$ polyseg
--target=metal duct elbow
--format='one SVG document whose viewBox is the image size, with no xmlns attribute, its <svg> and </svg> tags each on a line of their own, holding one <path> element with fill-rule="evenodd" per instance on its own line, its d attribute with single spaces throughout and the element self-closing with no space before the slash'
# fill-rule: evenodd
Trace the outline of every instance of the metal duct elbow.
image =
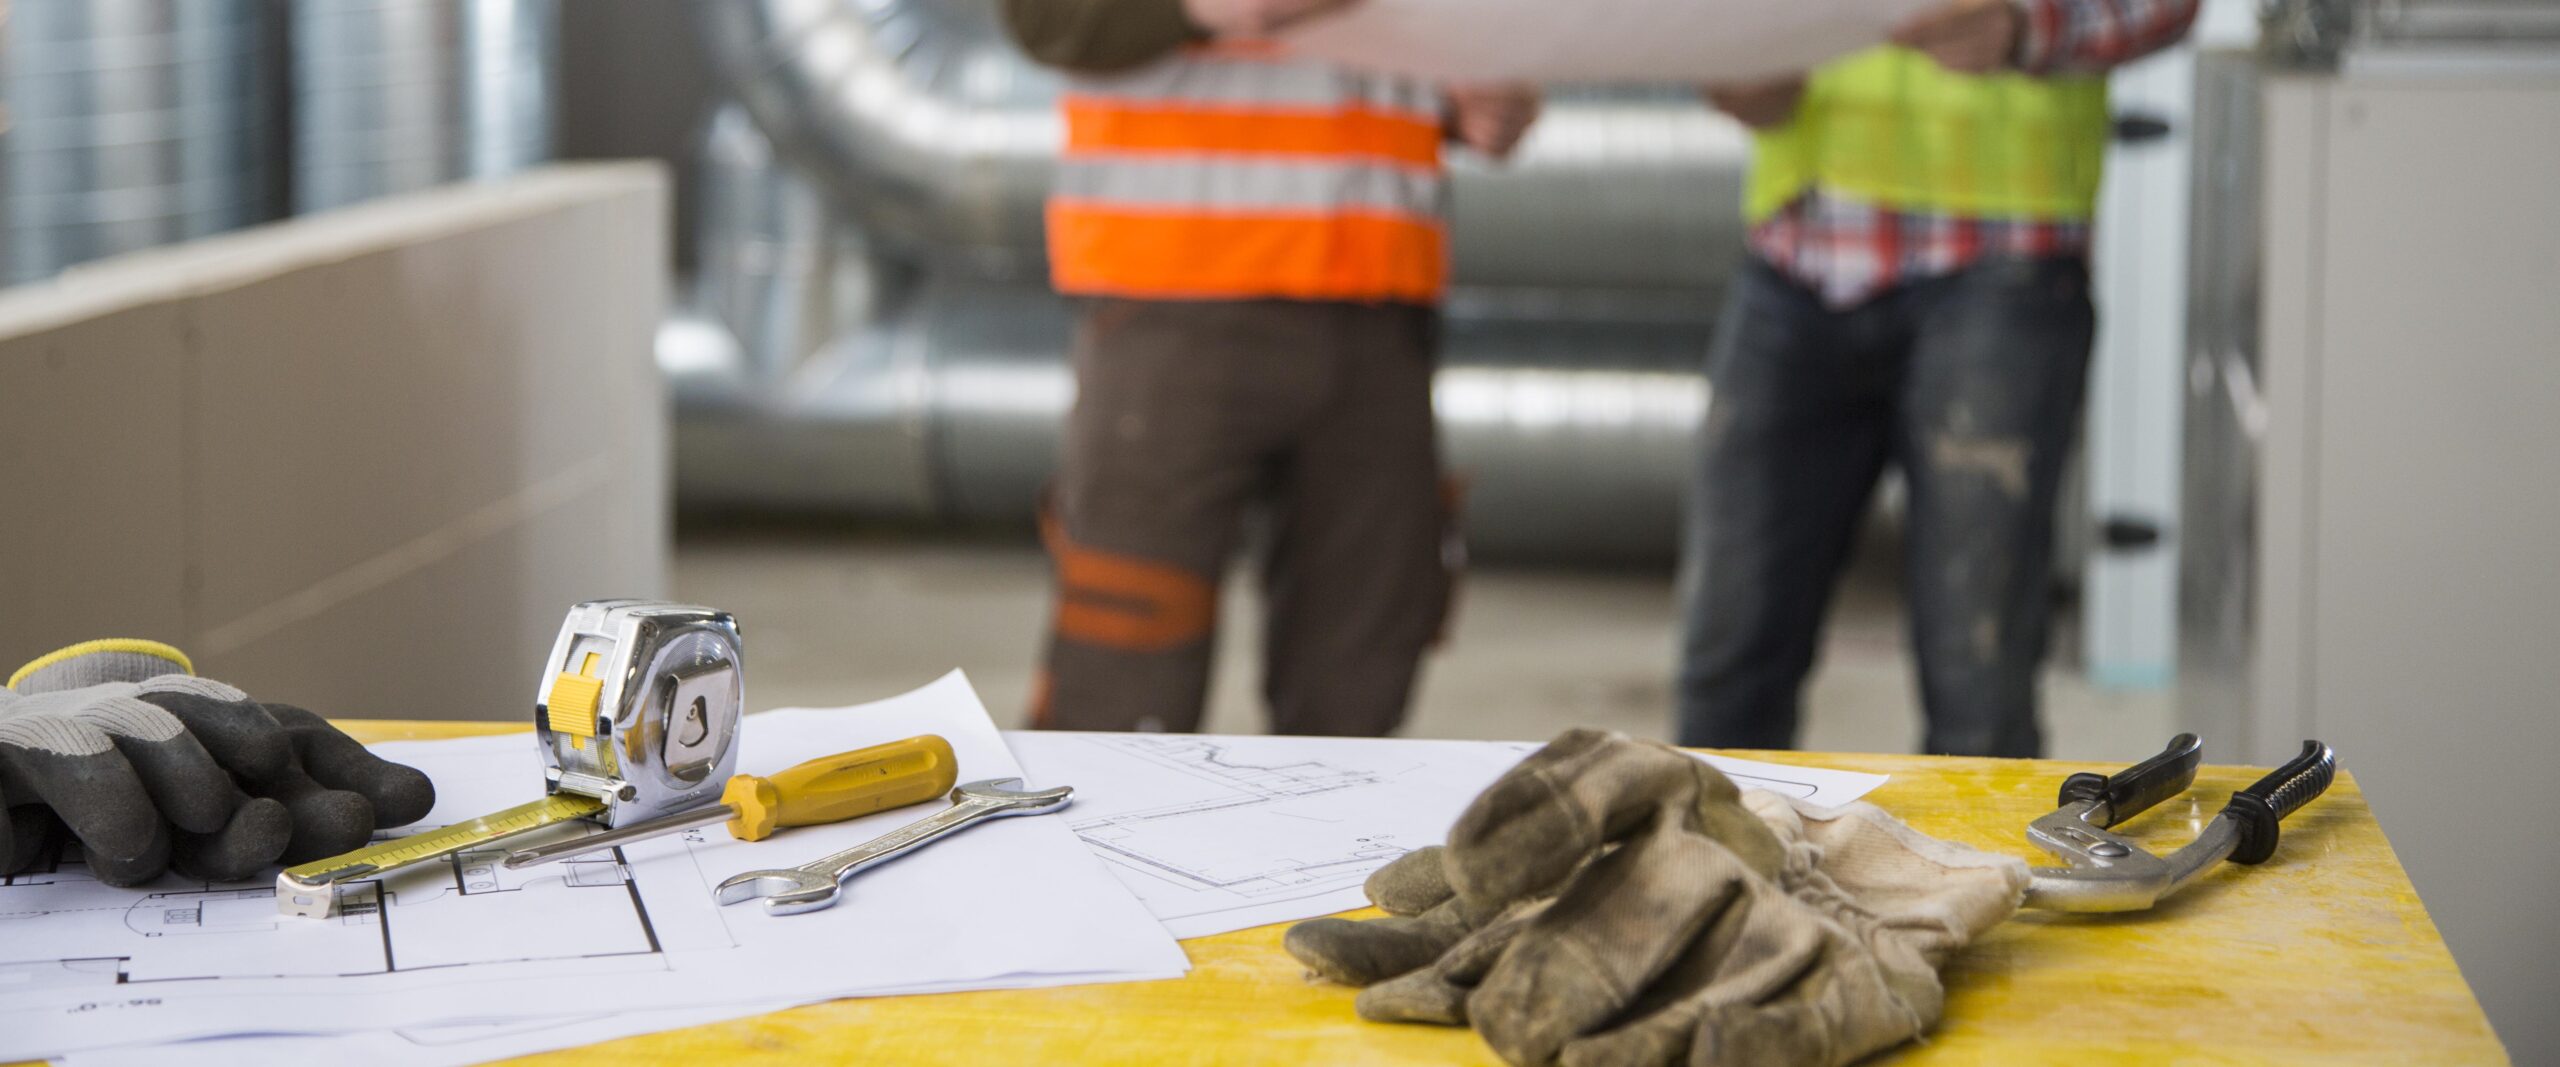
<svg viewBox="0 0 2560 1067">
<path fill-rule="evenodd" d="M 693 5 L 716 69 L 781 151 L 828 188 L 842 211 L 885 249 L 924 265 L 951 264 L 985 275 L 1033 278 L 1041 272 L 1042 206 L 1064 129 L 1053 105 L 1062 80 L 1021 56 L 1003 36 L 990 0 L 709 0 Z M 1454 153 L 1453 267 L 1461 286 L 1678 290 L 1708 304 L 1728 278 L 1740 239 L 1741 177 L 1748 153 L 1746 134 L 1684 89 L 1559 91 L 1513 160 L 1495 166 Z"/>
<path fill-rule="evenodd" d="M 1059 79 L 1020 58 L 1000 34 L 991 5 L 979 0 L 721 0 L 692 4 L 715 68 L 782 152 L 823 183 L 868 237 L 918 262 L 967 267 L 980 274 L 1017 275 L 1040 271 L 1042 205 L 1063 128 L 1053 106 Z"/>
</svg>

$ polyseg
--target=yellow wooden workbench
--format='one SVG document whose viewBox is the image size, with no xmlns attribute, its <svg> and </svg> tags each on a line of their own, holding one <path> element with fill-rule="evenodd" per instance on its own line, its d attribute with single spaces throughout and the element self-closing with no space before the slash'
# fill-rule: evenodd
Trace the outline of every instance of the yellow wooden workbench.
<svg viewBox="0 0 2560 1067">
<path fill-rule="evenodd" d="M 1948 1014 L 1931 1039 L 1876 1062 L 1930 1064 L 2506 1063 L 2507 1058 L 2350 775 L 2341 774 L 2327 795 L 2285 821 L 2279 855 L 2255 869 L 2226 864 L 2154 911 L 2105 919 L 2025 912 L 1961 955 L 1948 972 Z M 1278 925 L 1184 942 L 1196 970 L 1181 981 L 844 1001 L 537 1057 L 544 1064 L 840 1063 L 845 1064 L 1497 1064 L 1469 1031 L 1366 1023 L 1353 1018 L 1351 990 L 1313 981 L 1279 948 Z M 2040 860 L 2022 836 L 2028 821 L 2054 808 L 2056 787 L 2069 772 L 2118 768 L 2041 761 L 1754 752 L 1751 757 L 1892 774 L 1870 799 L 1931 834 Z M 2185 842 L 2254 771 L 2207 766 L 2189 796 L 2166 803 L 2122 829 L 2162 851 Z M 510 727 L 456 724 L 347 723 L 365 741 L 492 732 Z"/>
</svg>

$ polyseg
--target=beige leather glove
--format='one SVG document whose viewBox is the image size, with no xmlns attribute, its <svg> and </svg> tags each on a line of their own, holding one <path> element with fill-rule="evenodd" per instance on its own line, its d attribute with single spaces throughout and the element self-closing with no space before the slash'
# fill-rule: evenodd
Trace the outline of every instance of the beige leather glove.
<svg viewBox="0 0 2560 1067">
<path fill-rule="evenodd" d="M 1585 729 L 1566 733 L 1495 783 L 1463 815 L 1444 850 L 1421 850 L 1378 872 L 1370 896 L 1396 916 L 1377 921 L 1313 920 L 1290 930 L 1285 946 L 1321 975 L 1367 987 L 1355 1003 L 1364 1019 L 1470 1024 L 1512 1064 L 1845 1064 L 1926 1031 L 1944 1003 L 1937 970 L 1951 953 L 2016 910 L 2028 877 L 2023 862 L 1925 837 L 1871 805 L 1809 810 L 1767 793 L 1743 794 L 1717 770 L 1669 747 Z"/>
</svg>

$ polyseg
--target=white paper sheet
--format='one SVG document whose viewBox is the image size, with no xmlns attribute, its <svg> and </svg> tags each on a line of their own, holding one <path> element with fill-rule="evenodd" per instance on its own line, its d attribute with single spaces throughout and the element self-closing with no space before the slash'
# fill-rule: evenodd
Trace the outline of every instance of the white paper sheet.
<svg viewBox="0 0 2560 1067">
<path fill-rule="evenodd" d="M 1410 848 L 1440 841 L 1465 805 L 1490 782 L 1538 747 L 1535 743 L 1019 732 L 1004 736 L 1034 783 L 1076 783 L 1079 801 L 1060 816 L 1176 936 L 1191 937 L 1339 912 L 1365 905 L 1359 886 L 1372 870 Z M 265 1035 L 90 1051 L 63 1058 L 64 1067 L 151 1067 L 177 1059 L 211 1065 L 350 1061 L 374 1067 L 451 1067 L 752 1016 L 824 996 L 783 1002 L 325 1035 Z M 1855 801 L 1886 781 L 1887 776 L 1701 755 L 1742 784 L 1829 806 Z M 1028 987 L 1137 979 L 1149 976 L 1050 974 L 961 983 L 953 988 Z M 918 985 L 897 992 L 933 992 L 937 987 Z"/>
<path fill-rule="evenodd" d="M 1817 806 L 1838 807 L 1860 799 L 1889 780 L 1888 775 L 1828 768 L 1803 767 L 1704 753 L 1691 754 L 1716 767 L 1745 790 L 1758 789 L 1773 792 Z"/>
<path fill-rule="evenodd" d="M 599 1007 L 643 1011 L 1036 982 L 1041 974 L 1164 976 L 1188 969 L 1179 947 L 1054 816 L 993 821 L 856 877 L 835 909 L 777 918 L 750 904 L 721 909 L 709 894 L 719 880 L 744 869 L 790 865 L 873 838 L 930 812 L 920 805 L 834 826 L 795 829 L 753 846 L 731 841 L 718 829 L 626 846 L 623 860 L 506 871 L 487 853 L 398 873 L 383 884 L 390 906 L 326 921 L 280 919 L 273 910 L 272 883 L 215 887 L 170 880 L 136 891 L 95 885 L 76 868 L 0 881 L 0 1060 L 223 1034 L 374 1030 L 536 1017 Z M 908 696 L 851 709 L 778 711 L 749 718 L 742 739 L 742 767 L 772 770 L 821 755 L 927 732 L 952 742 L 963 780 L 1021 775 L 967 682 L 956 673 Z M 521 803 L 539 782 L 531 745 L 521 736 L 382 746 L 385 753 L 429 771 L 440 789 L 429 826 Z"/>
<path fill-rule="evenodd" d="M 77 1052 L 53 1060 L 60 1067 L 164 1067 L 175 1062 L 194 1067 L 277 1067 L 284 1064 L 326 1064 L 353 1067 L 457 1067 L 752 1017 L 801 1006 L 798 1000 L 761 1004 L 736 1004 L 704 1009 L 614 1013 L 335 1034 L 280 1034 L 213 1038 L 174 1044 L 133 1046 Z M 1039 988 L 1180 977 L 1179 975 L 1061 974 L 1012 977 L 1003 988 Z M 971 982 L 944 987 L 924 986 L 899 991 L 916 994 L 990 988 L 989 982 Z"/>
<path fill-rule="evenodd" d="M 734 1005 L 688 1011 L 605 1014 L 319 1035 L 250 1035 L 204 1039 L 175 1044 L 131 1046 L 75 1052 L 52 1060 L 59 1067 L 164 1067 L 175 1062 L 197 1067 L 267 1067 L 293 1063 L 344 1064 L 350 1067 L 454 1067 L 604 1042 L 637 1035 L 713 1024 L 795 1007 L 794 1002 L 756 1005 Z"/>
<path fill-rule="evenodd" d="M 1176 936 L 1187 938 L 1324 915 L 1367 905 L 1360 886 L 1370 873 L 1407 850 L 1442 841 L 1460 813 L 1493 780 L 1539 746 L 1530 743 L 1241 736 L 1016 732 L 1005 735 L 1026 768 L 1039 779 L 1090 783 L 1067 823 Z M 1821 805 L 1847 804 L 1882 784 L 1886 776 L 1701 755 L 1746 788 L 1766 789 Z"/>
<path fill-rule="evenodd" d="M 1284 38 L 1295 53 L 1374 70 L 1448 81 L 1669 82 L 1687 84 L 1758 79 L 1793 73 L 1885 39 L 1895 26 L 1944 0 L 1381 0 L 1364 0 L 1340 13 L 1311 20 Z"/>
</svg>

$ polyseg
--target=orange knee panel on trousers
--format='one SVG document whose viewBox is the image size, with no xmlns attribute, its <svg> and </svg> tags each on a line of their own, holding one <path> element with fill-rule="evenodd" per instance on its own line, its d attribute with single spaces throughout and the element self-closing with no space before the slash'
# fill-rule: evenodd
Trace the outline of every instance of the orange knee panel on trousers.
<svg viewBox="0 0 2560 1067">
<path fill-rule="evenodd" d="M 1059 594 L 1054 629 L 1059 638 L 1121 651 L 1162 652 L 1182 648 L 1207 638 L 1215 621 L 1217 591 L 1213 582 L 1184 568 L 1167 563 L 1093 549 L 1069 540 L 1053 517 L 1043 521 L 1043 531 L 1056 567 Z"/>
</svg>

